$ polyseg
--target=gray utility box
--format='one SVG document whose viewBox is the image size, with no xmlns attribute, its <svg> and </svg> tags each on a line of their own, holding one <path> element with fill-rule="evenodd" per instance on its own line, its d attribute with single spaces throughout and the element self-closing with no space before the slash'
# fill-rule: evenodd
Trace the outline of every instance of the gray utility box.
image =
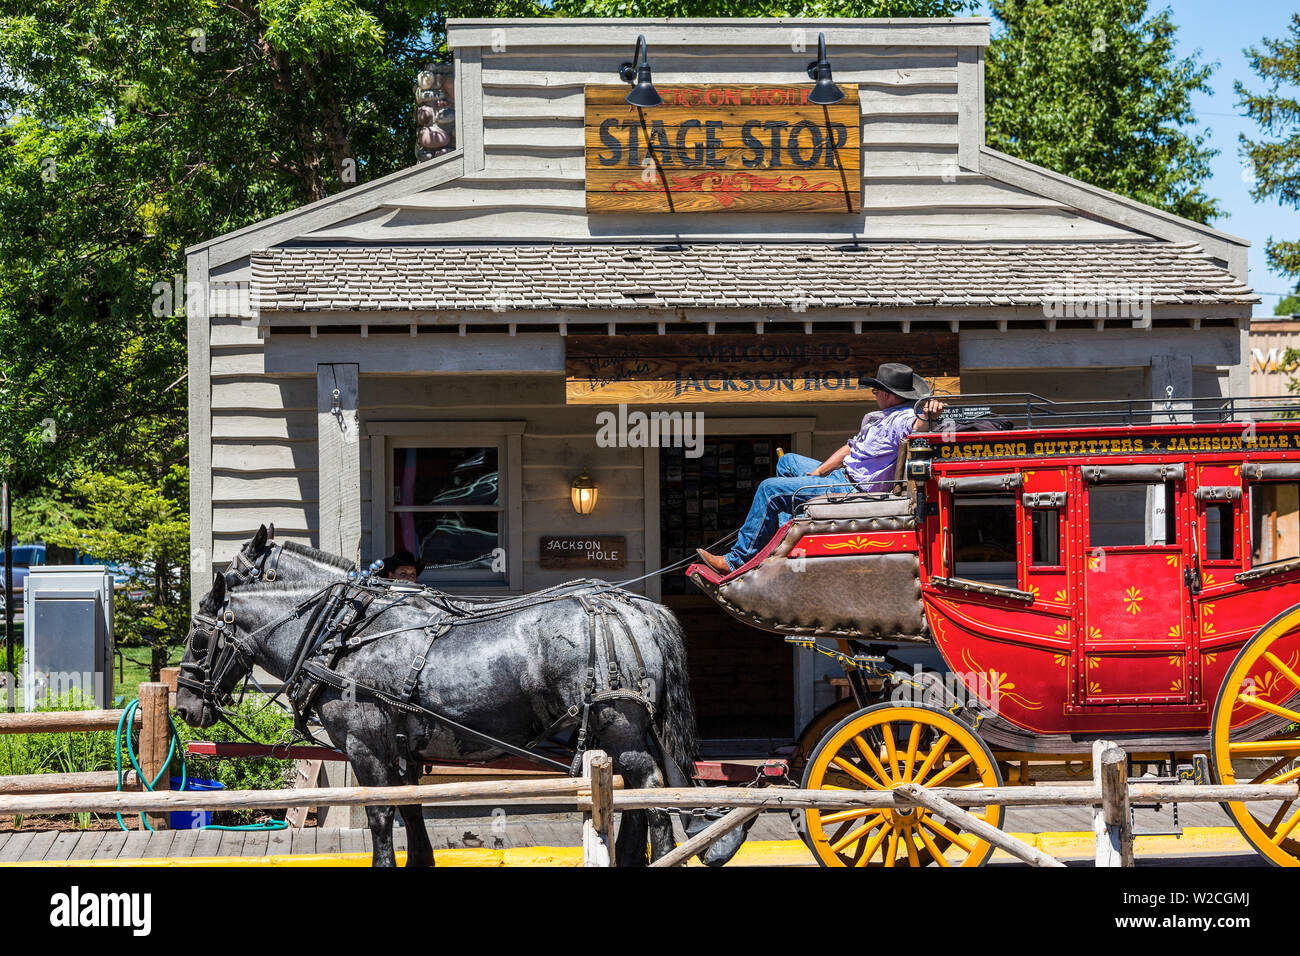
<svg viewBox="0 0 1300 956">
<path fill-rule="evenodd" d="M 74 690 L 97 708 L 107 708 L 113 697 L 113 663 L 114 653 L 113 608 L 114 580 L 112 574 L 102 565 L 34 566 L 25 583 L 23 607 L 25 621 L 23 672 L 25 710 L 32 711 L 52 697 L 56 700 Z"/>
</svg>

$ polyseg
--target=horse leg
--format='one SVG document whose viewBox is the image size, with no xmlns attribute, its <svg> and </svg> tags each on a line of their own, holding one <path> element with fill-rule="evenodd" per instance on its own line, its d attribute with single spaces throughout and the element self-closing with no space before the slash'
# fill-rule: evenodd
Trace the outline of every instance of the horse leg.
<svg viewBox="0 0 1300 956">
<path fill-rule="evenodd" d="M 623 777 L 625 789 L 637 789 L 662 785 L 654 759 L 646 748 L 644 719 L 629 719 L 623 714 L 599 731 L 600 743 L 608 750 L 613 761 L 613 771 Z M 647 810 L 631 810 L 620 813 L 615 848 L 615 864 L 620 867 L 644 867 L 647 863 Z M 669 847 L 671 847 L 671 829 L 669 829 Z M 657 836 L 662 840 L 662 832 Z"/>
<path fill-rule="evenodd" d="M 676 844 L 672 824 L 671 814 L 667 811 L 659 809 L 647 809 L 650 851 L 650 862 L 653 863 L 674 849 Z M 649 788 L 660 788 L 666 786 L 659 766 L 653 766 L 642 786 Z"/>
<path fill-rule="evenodd" d="M 434 853 L 424 820 L 422 805 L 401 805 L 397 809 L 401 815 L 407 834 L 408 849 L 406 867 L 433 867 L 435 863 Z M 405 782 L 410 785 L 419 785 L 419 766 L 417 762 L 408 769 Z"/>
<path fill-rule="evenodd" d="M 347 752 L 357 781 L 361 786 L 372 787 L 394 786 L 404 782 L 400 773 L 366 744 L 353 737 L 349 741 Z M 395 806 L 366 806 L 366 814 L 373 845 L 372 866 L 394 868 L 396 863 L 392 834 Z"/>
</svg>

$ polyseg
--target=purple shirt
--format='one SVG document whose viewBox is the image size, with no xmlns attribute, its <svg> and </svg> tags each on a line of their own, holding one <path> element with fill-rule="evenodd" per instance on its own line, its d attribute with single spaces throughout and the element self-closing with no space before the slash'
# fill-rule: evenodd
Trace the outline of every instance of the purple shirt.
<svg viewBox="0 0 1300 956">
<path fill-rule="evenodd" d="M 882 410 L 873 411 L 864 416 L 860 432 L 848 442 L 850 450 L 843 463 L 848 476 L 863 492 L 888 492 L 894 481 L 894 472 L 900 445 L 911 432 L 917 417 L 910 404 L 905 403 Z"/>
</svg>

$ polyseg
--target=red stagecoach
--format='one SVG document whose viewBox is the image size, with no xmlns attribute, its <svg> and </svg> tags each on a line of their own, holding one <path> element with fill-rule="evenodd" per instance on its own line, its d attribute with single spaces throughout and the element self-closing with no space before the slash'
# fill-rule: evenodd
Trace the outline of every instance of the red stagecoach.
<svg viewBox="0 0 1300 956">
<path fill-rule="evenodd" d="M 724 577 L 699 564 L 687 572 L 701 589 L 737 618 L 839 661 L 852 695 L 822 712 L 801 735 L 794 762 L 806 788 L 883 788 L 910 781 L 932 786 L 997 786 L 1012 773 L 1017 784 L 1059 778 L 1065 761 L 1087 761 L 1094 739 L 1119 740 L 1136 761 L 1162 762 L 1170 775 L 1207 782 L 1289 782 L 1300 777 L 1300 405 L 1284 400 L 1197 399 L 1175 402 L 1052 403 L 1034 396 L 955 396 L 944 431 L 915 437 L 900 453 L 896 495 L 832 494 L 806 503 L 751 562 Z M 983 864 L 991 845 L 926 811 L 809 811 L 800 820 L 804 837 L 824 865 Z M 1246 839 L 1274 864 L 1300 864 L 1300 809 L 1284 803 L 1225 804 Z M 986 807 L 983 818 L 1000 825 L 1001 807 Z"/>
</svg>

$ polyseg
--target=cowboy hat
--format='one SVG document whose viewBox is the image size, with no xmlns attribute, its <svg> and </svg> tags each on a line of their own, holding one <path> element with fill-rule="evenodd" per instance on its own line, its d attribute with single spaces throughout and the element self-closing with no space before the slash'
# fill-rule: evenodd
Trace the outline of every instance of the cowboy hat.
<svg viewBox="0 0 1300 956">
<path fill-rule="evenodd" d="M 860 379 L 859 387 L 877 388 L 904 399 L 917 400 L 931 395 L 931 390 L 925 379 L 914 373 L 910 367 L 899 363 L 884 363 L 879 366 L 875 378 L 864 376 Z"/>
</svg>

